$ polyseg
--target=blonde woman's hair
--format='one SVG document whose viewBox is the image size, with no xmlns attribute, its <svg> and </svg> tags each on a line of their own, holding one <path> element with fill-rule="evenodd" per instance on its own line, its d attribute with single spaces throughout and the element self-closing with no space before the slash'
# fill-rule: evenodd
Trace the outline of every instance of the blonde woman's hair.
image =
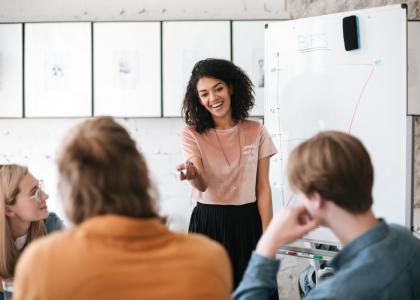
<svg viewBox="0 0 420 300">
<path fill-rule="evenodd" d="M 158 216 L 155 206 L 156 190 L 152 187 L 147 166 L 142 154 L 138 150 L 135 142 L 130 136 L 126 129 L 109 117 L 98 117 L 84 122 L 75 128 L 68 137 L 58 157 L 59 179 L 59 190 L 67 216 L 75 225 L 95 216 L 109 214 L 121 215 L 136 218 L 154 218 Z"/>
<path fill-rule="evenodd" d="M 16 202 L 16 198 L 20 191 L 19 185 L 23 177 L 28 173 L 28 169 L 26 167 L 14 164 L 7 165 L 0 165 L 0 278 L 8 278 L 13 277 L 16 263 L 21 251 L 16 248 L 9 224 L 6 214 L 6 205 L 13 206 Z M 37 237 L 44 236 L 46 232 L 43 220 L 32 222 L 28 231 L 26 244 Z"/>
</svg>

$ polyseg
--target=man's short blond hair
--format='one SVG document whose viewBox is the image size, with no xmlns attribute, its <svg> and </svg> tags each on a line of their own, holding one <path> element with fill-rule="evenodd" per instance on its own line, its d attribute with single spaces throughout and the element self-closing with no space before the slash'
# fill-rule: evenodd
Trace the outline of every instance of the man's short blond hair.
<svg viewBox="0 0 420 300">
<path fill-rule="evenodd" d="M 346 210 L 353 213 L 361 213 L 367 211 L 372 205 L 373 168 L 369 154 L 359 139 L 349 134 L 336 131 L 325 131 L 317 134 L 296 147 L 291 153 L 288 164 L 288 179 L 291 187 L 310 197 L 315 192 L 320 194 L 323 198 L 331 201 Z"/>
</svg>

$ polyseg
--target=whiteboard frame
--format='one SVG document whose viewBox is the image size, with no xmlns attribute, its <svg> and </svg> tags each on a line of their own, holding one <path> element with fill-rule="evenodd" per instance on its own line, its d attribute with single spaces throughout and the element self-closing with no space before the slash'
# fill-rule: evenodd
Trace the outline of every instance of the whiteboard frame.
<svg viewBox="0 0 420 300">
<path fill-rule="evenodd" d="M 411 116 L 407 116 L 407 137 L 406 156 L 407 160 L 406 165 L 406 176 L 407 180 L 406 191 L 407 198 L 405 199 L 407 209 L 406 212 L 406 225 L 412 232 L 414 229 L 414 177 L 414 161 L 415 157 L 414 155 L 415 151 L 414 147 L 415 143 L 414 144 L 415 134 L 415 119 Z M 408 80 L 408 73 L 407 78 Z"/>
<path fill-rule="evenodd" d="M 154 22 L 97 22 L 93 24 L 93 35 L 94 41 L 93 48 L 94 70 L 94 115 L 110 115 L 116 117 L 161 117 L 161 22 Z M 125 69 L 117 72 L 120 67 Z"/>
<path fill-rule="evenodd" d="M 20 23 L 1 23 L 0 26 L 0 118 L 19 118 L 23 117 L 23 25 Z"/>
<path fill-rule="evenodd" d="M 163 73 L 163 117 L 181 117 L 182 104 L 190 74 L 195 63 L 199 60 L 211 57 L 231 60 L 231 23 L 228 19 L 224 21 L 162 21 L 162 43 L 163 51 L 162 55 Z M 194 55 L 193 59 L 188 62 L 185 58 Z"/>
<path fill-rule="evenodd" d="M 407 39 L 408 45 L 407 49 L 408 69 L 408 109 L 408 115 L 420 115 L 420 38 L 419 40 L 420 32 L 420 20 L 409 20 L 407 26 Z"/>
<path fill-rule="evenodd" d="M 24 95 L 25 117 L 92 117 L 92 22 L 62 22 L 60 23 L 25 23 L 24 65 Z"/>
</svg>

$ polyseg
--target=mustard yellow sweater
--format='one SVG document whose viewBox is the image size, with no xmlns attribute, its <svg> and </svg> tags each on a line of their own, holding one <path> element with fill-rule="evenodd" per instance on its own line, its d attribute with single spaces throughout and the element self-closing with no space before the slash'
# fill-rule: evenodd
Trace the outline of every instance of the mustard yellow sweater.
<svg viewBox="0 0 420 300">
<path fill-rule="evenodd" d="M 73 229 L 48 236 L 30 244 L 20 258 L 17 266 L 14 285 L 14 300 L 83 299 L 124 299 L 160 300 L 177 299 L 181 300 L 198 299 L 202 300 L 231 299 L 232 277 L 228 256 L 222 247 L 215 242 L 201 235 L 170 232 L 158 219 L 137 219 L 113 215 L 107 215 L 91 218 Z"/>
</svg>

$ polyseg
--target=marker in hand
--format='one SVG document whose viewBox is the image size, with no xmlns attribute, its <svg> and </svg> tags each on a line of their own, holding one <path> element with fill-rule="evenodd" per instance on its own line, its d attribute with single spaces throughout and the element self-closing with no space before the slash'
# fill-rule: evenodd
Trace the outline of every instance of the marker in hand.
<svg viewBox="0 0 420 300">
<path fill-rule="evenodd" d="M 176 173 L 176 175 L 182 175 L 180 174 L 186 175 L 187 173 L 187 169 L 180 169 L 182 170 L 177 170 Z"/>
<path fill-rule="evenodd" d="M 185 164 L 179 165 L 176 172 L 177 176 L 180 176 L 180 179 L 183 180 L 190 180 L 195 177 L 196 173 L 195 174 L 195 169 L 193 163 L 189 161 L 188 160 Z"/>
</svg>

